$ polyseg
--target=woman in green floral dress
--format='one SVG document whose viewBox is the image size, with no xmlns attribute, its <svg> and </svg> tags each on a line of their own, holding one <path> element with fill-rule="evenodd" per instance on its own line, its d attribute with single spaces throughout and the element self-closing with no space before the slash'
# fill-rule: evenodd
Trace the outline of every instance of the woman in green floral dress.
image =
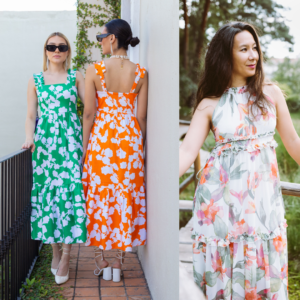
<svg viewBox="0 0 300 300">
<path fill-rule="evenodd" d="M 82 138 L 82 128 L 76 111 L 77 94 L 84 100 L 84 78 L 80 72 L 68 68 L 71 62 L 71 50 L 69 42 L 63 34 L 57 32 L 49 35 L 44 48 L 44 72 L 36 74 L 29 80 L 27 98 L 28 96 L 28 108 L 25 128 L 26 132 L 26 141 L 21 148 L 31 148 L 33 164 L 33 183 L 31 199 L 32 206 L 31 219 L 31 225 L 32 239 L 39 240 L 52 245 L 53 255 L 51 270 L 58 284 L 65 282 L 69 277 L 69 256 L 72 244 L 86 242 L 86 221 L 85 202 L 81 180 Z M 41 114 L 34 136 L 37 106 L 39 106 Z M 59 243 L 63 243 L 63 254 L 59 250 Z"/>
</svg>

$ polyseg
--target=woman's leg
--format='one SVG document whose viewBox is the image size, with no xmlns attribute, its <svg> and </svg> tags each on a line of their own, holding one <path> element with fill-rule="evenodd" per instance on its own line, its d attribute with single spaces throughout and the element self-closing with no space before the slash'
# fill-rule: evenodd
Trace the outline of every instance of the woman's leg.
<svg viewBox="0 0 300 300">
<path fill-rule="evenodd" d="M 94 247 L 95 255 L 95 262 L 98 269 L 102 269 L 107 267 L 109 264 L 105 259 L 104 257 L 103 250 L 98 248 L 99 247 Z M 95 272 L 97 271 L 96 269 Z M 95 274 L 96 276 L 96 273 Z"/>
<path fill-rule="evenodd" d="M 115 260 L 112 265 L 113 268 L 121 269 L 121 265 L 123 264 L 125 255 L 126 255 L 126 252 L 118 249 L 117 256 L 116 254 Z"/>
<path fill-rule="evenodd" d="M 60 261 L 58 270 L 56 274 L 59 276 L 65 276 L 68 274 L 69 268 L 70 255 L 72 244 L 62 244 L 63 248 L 61 259 Z"/>
<path fill-rule="evenodd" d="M 62 253 L 60 250 L 61 249 L 60 244 L 56 243 L 52 243 L 54 244 L 51 244 L 53 252 L 53 256 L 52 261 L 51 268 L 56 269 L 58 268 L 58 265 L 61 259 Z"/>
</svg>

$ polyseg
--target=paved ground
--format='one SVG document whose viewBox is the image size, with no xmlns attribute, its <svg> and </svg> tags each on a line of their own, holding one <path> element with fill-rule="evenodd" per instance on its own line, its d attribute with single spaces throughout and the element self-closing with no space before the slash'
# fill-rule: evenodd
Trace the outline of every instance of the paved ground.
<svg viewBox="0 0 300 300">
<path fill-rule="evenodd" d="M 70 278 L 68 282 L 63 285 L 64 287 L 63 295 L 68 299 L 94 300 L 98 299 L 103 300 L 151 300 L 150 294 L 141 266 L 136 253 L 127 253 L 122 269 L 124 275 L 122 280 L 118 283 L 103 280 L 102 277 L 96 277 L 93 272 L 95 268 L 93 247 L 86 247 L 82 245 L 73 245 L 71 251 L 70 274 Z M 104 251 L 104 256 L 109 262 L 113 262 L 113 258 L 116 254 L 116 251 L 112 250 L 113 251 Z"/>
</svg>

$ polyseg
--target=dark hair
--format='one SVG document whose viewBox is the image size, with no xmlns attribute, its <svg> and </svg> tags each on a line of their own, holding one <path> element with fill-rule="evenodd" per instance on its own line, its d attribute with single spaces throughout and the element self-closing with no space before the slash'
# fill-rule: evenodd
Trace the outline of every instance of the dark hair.
<svg viewBox="0 0 300 300">
<path fill-rule="evenodd" d="M 231 80 L 233 63 L 232 54 L 233 50 L 234 38 L 236 34 L 246 30 L 252 35 L 256 43 L 257 49 L 259 56 L 255 74 L 251 77 L 247 78 L 247 90 L 250 95 L 255 95 L 254 106 L 258 107 L 264 115 L 266 111 L 266 106 L 270 105 L 269 101 L 263 93 L 264 78 L 263 65 L 263 57 L 257 33 L 253 25 L 244 22 L 231 22 L 222 26 L 217 32 L 209 44 L 205 58 L 204 70 L 199 82 L 195 104 L 194 113 L 198 105 L 204 98 L 211 97 L 220 97 L 229 86 Z"/>
<path fill-rule="evenodd" d="M 132 47 L 135 47 L 141 41 L 136 37 L 132 37 L 132 31 L 130 25 L 125 20 L 121 19 L 114 19 L 104 25 L 107 29 L 108 33 L 111 33 L 115 35 L 118 41 L 118 49 L 123 48 L 128 51 L 128 47 L 129 43 Z"/>
</svg>

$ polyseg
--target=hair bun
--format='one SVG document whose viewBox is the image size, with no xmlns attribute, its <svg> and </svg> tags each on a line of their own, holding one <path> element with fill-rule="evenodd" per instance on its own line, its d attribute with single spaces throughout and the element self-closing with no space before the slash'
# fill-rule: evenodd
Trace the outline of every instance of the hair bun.
<svg viewBox="0 0 300 300">
<path fill-rule="evenodd" d="M 131 37 L 130 44 L 133 48 L 134 47 L 139 44 L 140 41 L 138 37 L 133 37 L 132 39 Z"/>
</svg>

